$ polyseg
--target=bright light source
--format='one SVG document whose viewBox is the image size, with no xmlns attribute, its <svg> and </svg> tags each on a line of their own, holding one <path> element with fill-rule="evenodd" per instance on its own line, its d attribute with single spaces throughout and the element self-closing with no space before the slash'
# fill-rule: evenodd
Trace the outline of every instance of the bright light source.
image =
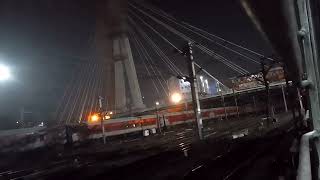
<svg viewBox="0 0 320 180">
<path fill-rule="evenodd" d="M 95 122 L 99 121 L 100 118 L 98 114 L 95 114 L 90 117 L 91 122 Z"/>
<path fill-rule="evenodd" d="M 209 89 L 209 86 L 207 78 L 205 81 L 207 89 Z"/>
<path fill-rule="evenodd" d="M 177 103 L 179 103 L 182 99 L 181 94 L 177 93 L 173 93 L 171 97 L 172 102 Z"/>
<path fill-rule="evenodd" d="M 201 81 L 203 78 L 203 76 L 200 76 Z"/>
<path fill-rule="evenodd" d="M 107 120 L 111 118 L 109 115 L 106 115 L 105 118 Z"/>
<path fill-rule="evenodd" d="M 19 124 L 18 120 L 16 123 Z"/>
<path fill-rule="evenodd" d="M 109 114 L 112 115 L 113 113 L 114 112 L 110 111 Z"/>
<path fill-rule="evenodd" d="M 159 104 L 158 100 L 157 102 L 154 103 L 158 106 Z"/>
<path fill-rule="evenodd" d="M 8 80 L 10 77 L 10 71 L 8 67 L 3 65 L 0 65 L 0 80 Z"/>
</svg>

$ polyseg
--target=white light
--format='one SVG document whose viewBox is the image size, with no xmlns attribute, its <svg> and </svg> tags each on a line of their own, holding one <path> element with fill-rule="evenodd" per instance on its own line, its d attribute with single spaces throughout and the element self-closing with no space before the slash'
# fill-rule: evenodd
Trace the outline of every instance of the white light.
<svg viewBox="0 0 320 180">
<path fill-rule="evenodd" d="M 19 124 L 18 120 L 16 123 Z"/>
<path fill-rule="evenodd" d="M 154 103 L 158 106 L 159 104 L 158 100 L 157 102 Z"/>
<path fill-rule="evenodd" d="M 172 102 L 177 103 L 179 103 L 181 100 L 182 99 L 181 94 L 177 93 L 173 93 L 171 97 Z"/>
<path fill-rule="evenodd" d="M 39 127 L 43 127 L 44 125 L 44 123 L 42 121 L 39 125 Z"/>
<path fill-rule="evenodd" d="M 203 76 L 200 76 L 201 81 L 203 78 Z"/>
<path fill-rule="evenodd" d="M 0 65 L 0 79 L 1 81 L 6 80 L 8 80 L 10 77 L 10 72 L 9 68 L 3 65 Z"/>
</svg>

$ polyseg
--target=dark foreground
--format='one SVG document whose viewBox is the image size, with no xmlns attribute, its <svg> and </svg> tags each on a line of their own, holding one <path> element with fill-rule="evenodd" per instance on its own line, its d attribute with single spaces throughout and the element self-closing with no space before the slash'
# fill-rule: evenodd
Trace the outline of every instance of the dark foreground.
<svg viewBox="0 0 320 180">
<path fill-rule="evenodd" d="M 226 123 L 216 122 L 212 124 L 207 124 L 205 130 L 206 140 L 198 142 L 196 132 L 192 129 L 192 125 L 169 130 L 163 134 L 145 138 L 133 136 L 108 141 L 107 145 L 101 145 L 101 142 L 86 142 L 73 147 L 48 148 L 30 152 L 5 154 L 1 155 L 0 172 L 0 179 L 76 179 L 158 179 L 256 179 L 277 179 L 282 176 L 292 180 L 296 177 L 289 169 L 294 162 L 294 154 L 290 154 L 289 150 L 294 136 L 290 130 L 292 126 L 290 115 L 282 114 L 279 118 L 279 122 L 261 127 L 260 122 L 257 117 L 238 120 L 230 120 Z M 231 136 L 245 131 L 250 133 L 243 137 L 234 140 Z"/>
</svg>

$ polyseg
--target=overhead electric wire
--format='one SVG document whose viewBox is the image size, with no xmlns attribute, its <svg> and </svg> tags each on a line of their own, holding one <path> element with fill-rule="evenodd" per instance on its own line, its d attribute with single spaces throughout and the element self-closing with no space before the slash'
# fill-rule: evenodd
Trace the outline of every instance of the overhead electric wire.
<svg viewBox="0 0 320 180">
<path fill-rule="evenodd" d="M 184 22 L 182 21 L 181 23 L 185 25 L 191 27 L 187 29 L 189 29 L 191 28 L 199 31 L 202 33 L 220 40 L 221 41 L 223 41 L 223 43 L 226 43 L 234 46 L 240 49 L 244 50 L 262 58 L 267 59 L 271 61 L 275 61 L 274 59 L 270 58 L 267 57 L 259 53 L 249 49 L 245 47 L 232 42 L 225 39 L 221 37 L 208 32 L 204 30 L 194 26 L 186 22 Z M 176 18 L 175 18 L 162 10 L 154 8 L 151 7 L 141 3 L 136 3 L 143 7 L 152 11 L 156 14 L 165 18 L 177 24 L 178 23 Z M 224 45 L 219 43 L 220 45 L 226 48 Z M 180 27 L 182 25 L 179 23 Z M 189 30 L 191 31 L 193 30 Z"/>
<path fill-rule="evenodd" d="M 212 51 L 204 46 L 200 44 L 196 46 L 208 54 L 212 56 L 212 54 L 216 55 L 216 57 L 223 57 L 221 58 L 216 58 L 216 59 L 240 74 L 246 74 L 250 72 L 248 71 L 236 64 L 228 60 L 222 56 Z M 163 26 L 170 31 L 175 34 L 187 41 L 194 43 L 195 41 L 192 39 L 186 36 L 182 33 L 176 30 L 170 26 L 162 22 L 153 16 L 140 9 L 129 3 L 130 5 L 131 6 L 136 9 L 143 14 L 147 16 L 159 24 Z M 209 52 L 211 53 L 208 53 Z"/>
<path fill-rule="evenodd" d="M 199 44 L 199 45 L 196 46 L 205 52 L 209 55 L 212 56 L 212 55 L 216 55 L 215 57 L 216 59 L 240 74 L 246 74 L 250 72 L 248 71 L 234 63 L 228 60 L 222 56 L 212 51 L 204 46 Z M 194 40 L 188 37 L 182 33 L 176 30 L 170 26 L 162 22 L 158 19 L 142 10 L 136 7 L 133 8 L 135 8 L 143 14 L 147 16 L 151 19 L 163 26 L 170 31 L 185 40 L 193 43 L 195 42 Z M 131 6 L 133 6 L 132 4 Z M 211 53 L 208 53 L 209 52 Z"/>
<path fill-rule="evenodd" d="M 203 35 L 203 34 L 197 32 L 192 29 L 189 28 L 184 25 L 183 25 L 175 20 L 174 20 L 163 15 L 145 6 L 144 7 L 146 8 L 158 15 L 165 18 L 174 23 L 185 29 L 186 29 L 194 33 L 195 34 L 204 38 L 215 44 L 228 50 L 245 58 L 257 64 L 259 64 L 259 62 L 254 59 L 253 58 L 241 53 L 226 46 L 221 43 L 218 42 L 208 37 Z"/>
<path fill-rule="evenodd" d="M 267 57 L 262 54 L 259 53 L 242 46 L 234 43 L 223 38 L 213 34 L 201 29 L 189 24 L 190 23 L 183 22 L 182 23 L 186 25 L 203 33 L 216 38 L 224 42 L 225 43 L 231 44 L 232 45 L 249 52 L 258 56 L 263 59 L 266 59 L 272 61 L 276 61 L 273 58 Z"/>
</svg>

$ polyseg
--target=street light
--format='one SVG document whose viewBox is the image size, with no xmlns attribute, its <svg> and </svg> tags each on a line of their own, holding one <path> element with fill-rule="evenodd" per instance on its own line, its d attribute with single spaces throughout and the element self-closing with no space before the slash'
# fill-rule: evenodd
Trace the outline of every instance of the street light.
<svg viewBox="0 0 320 180">
<path fill-rule="evenodd" d="M 0 65 L 0 81 L 4 81 L 9 79 L 10 77 L 10 71 L 8 67 L 3 65 Z"/>
<path fill-rule="evenodd" d="M 180 93 L 173 93 L 171 97 L 171 101 L 174 103 L 179 103 L 182 99 L 182 97 Z"/>
<path fill-rule="evenodd" d="M 156 121 L 159 132 L 162 133 L 161 128 L 160 119 L 159 118 L 159 114 L 158 107 L 160 103 L 157 101 L 155 103 L 156 107 L 155 105 L 156 113 L 156 120 L 158 121 Z"/>
</svg>

